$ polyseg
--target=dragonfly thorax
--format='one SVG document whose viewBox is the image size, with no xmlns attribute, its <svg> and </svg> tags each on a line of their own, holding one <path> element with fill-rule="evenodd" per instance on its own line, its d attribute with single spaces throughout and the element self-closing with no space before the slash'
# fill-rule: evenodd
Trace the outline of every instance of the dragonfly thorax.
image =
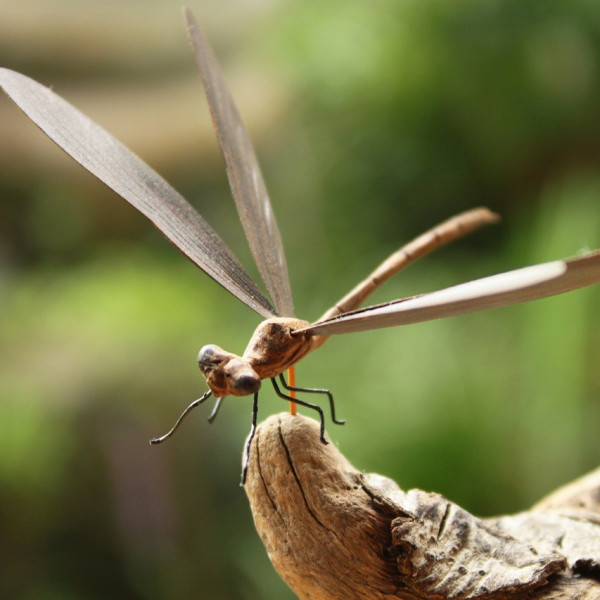
<svg viewBox="0 0 600 600">
<path fill-rule="evenodd" d="M 306 321 L 294 318 L 282 317 L 274 317 L 261 322 L 254 332 L 244 352 L 243 356 L 249 363 L 261 379 L 276 377 L 300 360 L 314 348 L 313 343 L 315 337 L 312 332 L 300 332 L 311 324 Z"/>
</svg>

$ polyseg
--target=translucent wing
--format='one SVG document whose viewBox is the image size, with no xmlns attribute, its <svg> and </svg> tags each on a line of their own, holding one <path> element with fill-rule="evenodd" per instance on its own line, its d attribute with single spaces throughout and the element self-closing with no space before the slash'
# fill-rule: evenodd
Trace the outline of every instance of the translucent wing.
<svg viewBox="0 0 600 600">
<path fill-rule="evenodd" d="M 152 169 L 138 157 L 99 126 L 49 89 L 18 73 L 7 69 L 0 69 L 0 85 L 21 110 L 58 145 L 85 168 L 126 200 L 145 216 L 176 246 L 190 259 L 223 287 L 264 317 L 274 316 L 274 309 L 223 242 L 192 206 Z"/>
<path fill-rule="evenodd" d="M 225 159 L 228 177 L 239 215 L 255 261 L 277 311 L 282 316 L 293 316 L 294 310 L 286 262 L 281 238 L 257 159 L 251 141 L 207 40 L 197 24 L 191 12 L 186 8 L 184 12 L 192 44 L 203 81 L 221 149 Z"/>
<path fill-rule="evenodd" d="M 321 335 L 340 334 L 408 324 L 484 310 L 535 300 L 573 290 L 600 282 L 600 250 L 578 258 L 550 262 L 487 277 L 419 296 L 357 310 L 326 321 L 316 323 L 305 329 Z"/>
</svg>

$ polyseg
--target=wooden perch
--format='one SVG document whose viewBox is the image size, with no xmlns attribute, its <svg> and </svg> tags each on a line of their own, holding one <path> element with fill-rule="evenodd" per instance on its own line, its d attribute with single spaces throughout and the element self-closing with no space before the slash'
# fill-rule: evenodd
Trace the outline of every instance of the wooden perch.
<svg viewBox="0 0 600 600">
<path fill-rule="evenodd" d="M 382 476 L 357 472 L 333 444 L 320 443 L 318 423 L 305 417 L 279 413 L 259 425 L 252 447 L 246 489 L 257 529 L 276 570 L 301 600 L 382 599 L 539 599 L 600 599 L 600 469 L 560 490 L 524 513 L 493 519 L 479 519 L 438 494 L 418 490 L 402 491 L 394 482 Z"/>
</svg>

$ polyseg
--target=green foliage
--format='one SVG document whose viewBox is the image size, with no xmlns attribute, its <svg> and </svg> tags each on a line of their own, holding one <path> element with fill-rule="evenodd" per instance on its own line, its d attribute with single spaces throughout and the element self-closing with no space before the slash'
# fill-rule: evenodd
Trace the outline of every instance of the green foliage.
<svg viewBox="0 0 600 600">
<path fill-rule="evenodd" d="M 600 91 L 598 52 L 600 41 L 600 7 L 591 1 L 559 2 L 479 2 L 468 0 L 457 2 L 415 2 L 366 4 L 341 2 L 298 4 L 277 27 L 286 60 L 297 59 L 300 65 L 294 72 L 295 96 L 304 131 L 309 130 L 311 150 L 323 159 L 314 161 L 328 217 L 340 240 L 356 227 L 356 213 L 364 227 L 354 234 L 367 241 L 370 232 L 378 232 L 380 239 L 396 243 L 399 231 L 405 236 L 450 212 L 482 202 L 506 209 L 517 202 L 531 202 L 546 182 L 574 166 L 597 164 L 600 127 L 597 98 Z M 370 199 L 377 199 L 377 211 L 370 210 Z M 344 211 L 338 208 L 343 197 Z"/>
<path fill-rule="evenodd" d="M 229 398 L 212 428 L 205 421 L 209 407 L 200 408 L 166 446 L 150 448 L 145 441 L 167 430 L 181 410 L 205 389 L 193 359 L 204 342 L 241 352 L 259 319 L 177 254 L 139 216 L 69 166 L 52 169 L 39 154 L 0 159 L 0 429 L 5 449 L 0 456 L 1 598 L 292 598 L 273 572 L 254 530 L 245 499 L 238 487 L 240 454 L 251 416 L 248 399 Z M 273 136 L 258 149 L 284 236 L 299 317 L 314 319 L 398 245 L 457 210 L 483 204 L 503 213 L 504 223 L 427 259 L 385 285 L 373 301 L 401 297 L 600 246 L 599 104 L 600 80 L 600 4 L 591 0 L 418 2 L 287 2 L 252 23 L 261 51 L 286 85 L 288 102 L 273 119 Z M 401 485 L 438 491 L 480 515 L 523 509 L 554 488 L 598 465 L 600 327 L 597 316 L 600 289 L 589 289 L 529 305 L 395 329 L 338 337 L 298 366 L 299 383 L 332 389 L 346 427 L 328 426 L 328 433 L 357 467 L 391 476 Z M 180 155 L 167 128 L 162 144 L 168 179 L 186 193 L 236 250 L 244 248 L 217 160 L 201 160 L 185 146 Z M 265 385 L 261 398 L 261 417 L 286 408 Z M 0 121 L 5 128 L 22 117 L 2 101 Z M 142 108 L 151 94 L 143 87 L 137 100 Z M 157 91 L 166 74 L 156 66 Z M 153 65 L 140 66 L 148 78 Z M 44 70 L 54 61 L 43 55 Z"/>
</svg>

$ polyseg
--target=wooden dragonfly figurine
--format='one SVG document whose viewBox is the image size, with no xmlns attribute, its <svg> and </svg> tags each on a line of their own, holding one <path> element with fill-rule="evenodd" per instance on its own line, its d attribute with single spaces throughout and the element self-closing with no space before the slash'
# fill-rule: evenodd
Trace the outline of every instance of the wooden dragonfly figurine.
<svg viewBox="0 0 600 600">
<path fill-rule="evenodd" d="M 498 218 L 495 214 L 482 207 L 456 216 L 420 236 L 393 254 L 319 319 L 313 323 L 295 318 L 291 291 L 281 238 L 252 144 L 207 40 L 188 9 L 183 10 L 226 166 L 234 200 L 253 256 L 274 306 L 267 300 L 224 243 L 193 207 L 151 168 L 108 133 L 50 90 L 23 75 L 7 69 L 0 69 L 0 84 L 8 95 L 55 143 L 149 219 L 178 249 L 217 282 L 265 319 L 259 324 L 241 357 L 213 345 L 205 345 L 198 354 L 198 364 L 210 389 L 187 408 L 169 433 L 151 442 L 157 443 L 169 437 L 189 411 L 212 396 L 218 399 L 208 421 L 214 420 L 222 400 L 227 396 L 253 395 L 252 427 L 245 447 L 242 484 L 245 480 L 251 441 L 257 424 L 258 394 L 262 379 L 270 378 L 278 396 L 318 411 L 320 418 L 320 438 L 326 444 L 324 412 L 319 406 L 296 397 L 296 392 L 321 393 L 328 397 L 333 423 L 344 423 L 336 418 L 332 394 L 328 390 L 296 387 L 287 383 L 283 373 L 309 353 L 323 345 L 328 336 L 407 324 L 529 301 L 577 289 L 600 281 L 600 251 L 567 260 L 559 260 L 487 277 L 434 292 L 359 309 L 371 292 L 399 270 L 426 253 Z"/>
</svg>

